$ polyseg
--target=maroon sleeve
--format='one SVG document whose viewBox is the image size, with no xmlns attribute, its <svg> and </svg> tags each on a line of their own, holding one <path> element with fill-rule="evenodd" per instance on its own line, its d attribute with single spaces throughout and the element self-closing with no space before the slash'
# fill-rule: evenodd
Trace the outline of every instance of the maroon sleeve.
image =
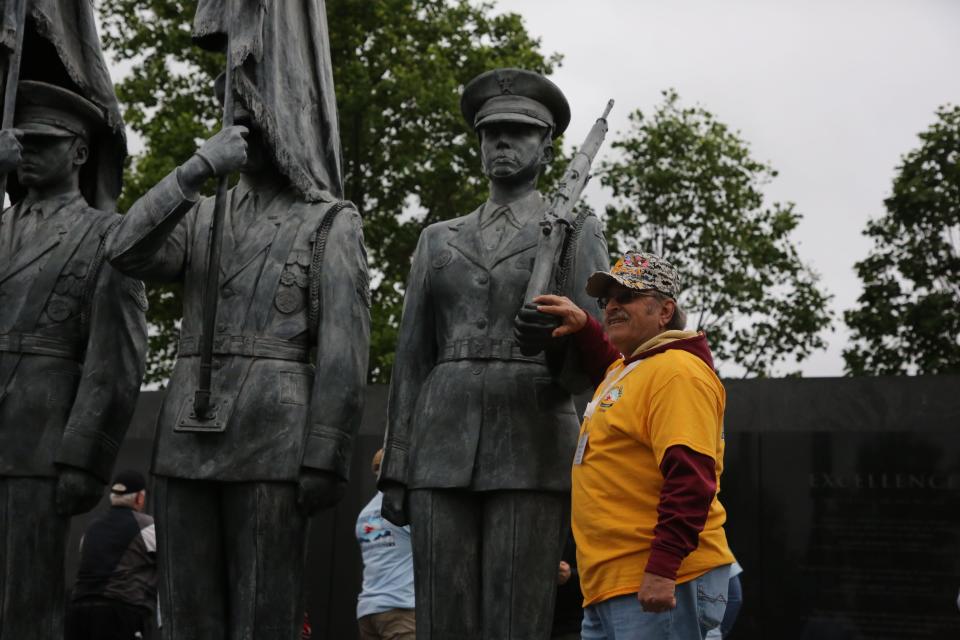
<svg viewBox="0 0 960 640">
<path fill-rule="evenodd" d="M 587 313 L 587 324 L 579 331 L 573 335 L 574 342 L 581 358 L 582 366 L 594 385 L 598 385 L 603 379 L 607 369 L 614 362 L 621 357 L 620 353 L 609 341 L 601 325 L 594 317 Z"/>
<path fill-rule="evenodd" d="M 651 545 L 652 550 L 645 571 L 674 580 L 682 560 L 698 546 L 700 533 L 705 526 L 711 504 L 716 493 L 717 485 L 714 459 L 682 445 L 673 445 L 666 450 L 660 466 L 664 479 L 658 506 L 658 523 L 654 529 L 654 539 Z"/>
</svg>

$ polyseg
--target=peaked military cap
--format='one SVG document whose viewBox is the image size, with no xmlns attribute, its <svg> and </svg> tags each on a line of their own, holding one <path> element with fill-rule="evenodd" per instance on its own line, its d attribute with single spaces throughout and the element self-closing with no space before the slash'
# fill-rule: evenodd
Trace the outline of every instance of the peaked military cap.
<svg viewBox="0 0 960 640">
<path fill-rule="evenodd" d="M 66 137 L 79 136 L 89 141 L 91 136 L 106 125 L 105 113 L 96 104 L 69 90 L 52 84 L 24 80 L 18 84 L 14 126 L 23 131 L 25 135 L 38 135 L 58 137 Z"/>
<path fill-rule="evenodd" d="M 461 111 L 468 124 L 477 130 L 483 125 L 495 122 L 517 122 L 552 128 L 552 138 L 560 136 L 568 126 L 571 117 L 569 104 L 561 90 L 550 80 L 538 73 L 520 69 L 505 68 L 488 71 L 477 76 L 465 86 L 461 99 Z"/>
</svg>

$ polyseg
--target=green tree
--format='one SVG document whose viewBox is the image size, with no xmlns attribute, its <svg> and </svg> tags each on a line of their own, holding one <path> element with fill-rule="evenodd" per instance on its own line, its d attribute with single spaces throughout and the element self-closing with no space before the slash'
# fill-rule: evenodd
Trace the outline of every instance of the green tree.
<svg viewBox="0 0 960 640">
<path fill-rule="evenodd" d="M 868 222 L 863 234 L 873 240 L 873 246 L 866 258 L 856 263 L 855 269 L 864 286 L 856 308 L 845 312 L 843 317 L 853 333 L 851 344 L 843 353 L 847 373 L 855 375 L 930 374 L 960 372 L 960 107 L 947 105 L 936 111 L 937 120 L 919 136 L 921 145 L 903 157 L 893 181 L 892 195 L 885 200 L 886 214 Z"/>
<path fill-rule="evenodd" d="M 614 199 L 605 212 L 612 256 L 629 249 L 651 251 L 672 260 L 685 279 L 681 303 L 689 312 L 689 327 L 706 331 L 715 356 L 723 364 L 736 363 L 746 376 L 771 376 L 783 362 L 799 362 L 824 345 L 822 334 L 832 323 L 827 307 L 828 297 L 814 272 L 802 262 L 790 237 L 801 217 L 792 203 L 766 203 L 761 189 L 778 174 L 768 165 L 752 158 L 747 142 L 703 108 L 682 106 L 675 90 L 664 91 L 664 100 L 649 117 L 638 110 L 630 115 L 631 129 L 611 146 L 619 153 L 617 159 L 602 166 L 601 182 L 613 190 Z"/>
<path fill-rule="evenodd" d="M 518 14 L 495 14 L 492 4 L 460 0 L 327 0 L 332 56 L 343 146 L 346 197 L 355 203 L 363 214 L 373 282 L 373 321 L 371 355 L 371 380 L 388 380 L 409 262 L 420 232 L 427 224 L 464 214 L 482 202 L 487 186 L 481 174 L 475 136 L 463 121 L 459 109 L 459 90 L 468 79 L 493 67 L 521 67 L 549 74 L 559 62 L 559 56 L 542 54 L 539 41 L 528 34 Z M 116 86 L 128 123 L 146 146 L 129 166 L 121 208 L 125 208 L 193 152 L 196 144 L 216 129 L 218 112 L 209 87 L 224 63 L 221 56 L 201 51 L 190 42 L 190 25 L 197 0 L 99 0 L 105 47 L 114 59 L 131 64 L 130 73 Z M 148 381 L 161 382 L 167 378 L 175 351 L 180 311 L 179 290 L 156 286 L 150 290 L 152 331 Z"/>
</svg>

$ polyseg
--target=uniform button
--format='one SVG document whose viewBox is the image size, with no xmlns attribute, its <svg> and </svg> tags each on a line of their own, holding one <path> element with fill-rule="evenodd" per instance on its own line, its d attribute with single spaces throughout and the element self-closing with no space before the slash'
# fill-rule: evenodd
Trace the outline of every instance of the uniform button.
<svg viewBox="0 0 960 640">
<path fill-rule="evenodd" d="M 487 327 L 487 322 L 485 318 L 481 318 L 476 321 L 476 325 L 479 329 L 483 329 Z"/>
<path fill-rule="evenodd" d="M 234 296 L 236 292 L 231 288 L 225 288 L 222 292 L 222 296 L 225 298 L 229 298 Z"/>
<path fill-rule="evenodd" d="M 227 326 L 225 323 L 221 323 L 217 325 L 217 331 L 221 332 L 225 332 L 227 328 Z"/>
<path fill-rule="evenodd" d="M 486 285 L 489 281 L 489 277 L 485 274 L 481 275 L 477 278 L 477 280 L 478 284 L 482 285 Z"/>
<path fill-rule="evenodd" d="M 222 365 L 222 362 L 218 359 L 214 359 L 211 364 L 212 368 L 215 369 L 220 369 Z"/>
<path fill-rule="evenodd" d="M 475 375 L 480 375 L 482 372 L 482 368 L 478 367 L 476 367 L 472 370 L 472 374 Z"/>
</svg>

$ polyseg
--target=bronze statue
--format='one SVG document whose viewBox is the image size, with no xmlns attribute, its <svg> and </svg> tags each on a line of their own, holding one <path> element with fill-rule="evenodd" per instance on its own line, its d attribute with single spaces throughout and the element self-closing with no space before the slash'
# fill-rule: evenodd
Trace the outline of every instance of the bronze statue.
<svg viewBox="0 0 960 640">
<path fill-rule="evenodd" d="M 361 220 L 353 206 L 340 200 L 339 166 L 315 151 L 334 139 L 335 119 L 293 122 L 288 118 L 319 113 L 310 95 L 332 100 L 332 88 L 323 75 L 297 69 L 309 87 L 276 94 L 292 78 L 277 78 L 264 63 L 279 35 L 276 12 L 302 10 L 299 4 L 276 3 L 264 14 L 239 15 L 229 36 L 228 79 L 218 84 L 221 100 L 236 100 L 234 122 L 204 143 L 196 153 L 134 204 L 115 233 L 108 254 L 116 268 L 149 281 L 183 283 L 183 320 L 177 360 L 157 423 L 153 468 L 164 637 L 169 639 L 292 638 L 303 618 L 302 578 L 309 516 L 339 500 L 348 476 L 352 437 L 360 422 L 369 343 L 369 289 Z M 206 179 L 240 170 L 240 182 L 223 195 L 222 258 L 207 263 L 216 198 L 198 199 L 198 191 Z M 200 373 L 205 297 L 210 267 L 217 270 L 209 406 L 201 406 Z M 247 19 L 259 20 L 260 50 L 242 46 Z M 291 38 L 290 49 L 326 46 L 325 26 L 313 45 Z M 207 19 L 223 6 L 202 2 Z M 295 152 L 313 144 L 313 155 Z M 230 20 L 214 14 L 213 25 Z"/>
<path fill-rule="evenodd" d="M 379 484 L 384 494 L 383 514 L 392 522 L 411 525 L 414 546 L 418 639 L 535 639 L 549 637 L 557 570 L 566 536 L 571 467 L 579 426 L 571 394 L 588 386 L 568 345 L 544 340 L 545 354 L 522 348 L 514 341 L 514 321 L 525 301 L 548 203 L 536 189 L 539 175 L 553 157 L 553 139 L 563 133 L 571 116 L 563 92 L 543 76 L 523 70 L 500 69 L 479 75 L 465 87 L 460 106 L 469 125 L 477 131 L 484 172 L 490 180 L 490 199 L 470 214 L 430 226 L 421 233 L 408 280 L 390 392 L 388 427 Z M 567 258 L 569 294 L 586 309 L 598 310 L 581 289 L 589 274 L 608 265 L 606 246 L 597 217 L 579 216 L 578 241 Z"/>
<path fill-rule="evenodd" d="M 111 136 L 104 109 L 72 91 L 45 82 L 21 81 L 18 86 L 14 130 L 0 131 L 0 153 L 17 172 L 8 182 L 17 199 L 0 220 L 0 604 L 0 640 L 37 640 L 63 637 L 64 555 L 70 515 L 90 510 L 100 500 L 133 412 L 142 377 L 146 343 L 146 298 L 142 284 L 104 264 L 104 248 L 109 231 L 120 217 L 94 208 L 82 194 L 95 192 L 103 177 L 91 163 L 96 140 Z M 119 174 L 119 163 L 109 169 Z"/>
</svg>

